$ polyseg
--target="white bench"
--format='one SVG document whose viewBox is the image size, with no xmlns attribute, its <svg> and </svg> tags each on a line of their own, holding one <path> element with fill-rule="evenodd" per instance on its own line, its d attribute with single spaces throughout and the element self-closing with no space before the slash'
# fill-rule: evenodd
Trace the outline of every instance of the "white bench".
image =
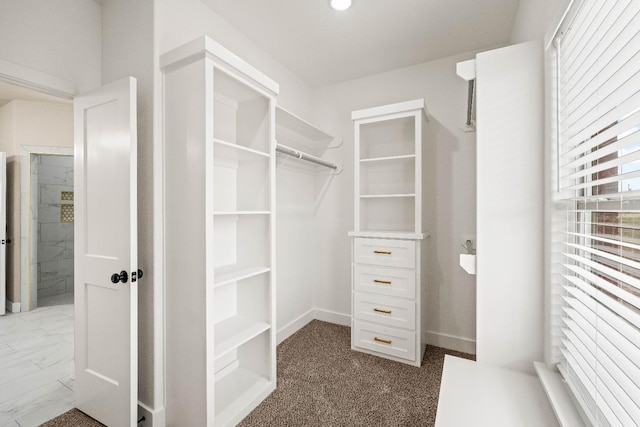
<svg viewBox="0 0 640 427">
<path fill-rule="evenodd" d="M 534 376 L 469 360 L 447 355 L 445 358 L 436 419 L 436 427 L 463 427 L 472 426 L 511 427 L 527 426 L 534 427 L 555 427 L 559 425 L 538 378 Z"/>
</svg>

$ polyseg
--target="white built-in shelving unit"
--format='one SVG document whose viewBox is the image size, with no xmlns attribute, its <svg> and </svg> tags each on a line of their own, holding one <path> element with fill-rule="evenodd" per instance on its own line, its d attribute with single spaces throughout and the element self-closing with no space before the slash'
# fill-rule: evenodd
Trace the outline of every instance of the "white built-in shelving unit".
<svg viewBox="0 0 640 427">
<path fill-rule="evenodd" d="M 352 115 L 355 138 L 355 206 L 354 231 L 349 233 L 352 238 L 352 349 L 361 351 L 416 366 L 420 366 L 426 344 L 425 273 L 427 251 L 424 243 L 426 223 L 424 190 L 427 185 L 423 169 L 427 162 L 423 148 L 426 143 L 424 130 L 428 117 L 424 99 L 410 101 L 354 111 Z"/>
<path fill-rule="evenodd" d="M 164 198 L 166 342 L 166 412 L 168 425 L 210 426 L 235 425 L 276 388 L 275 335 L 275 244 L 274 240 L 275 128 L 275 108 L 278 85 L 260 72 L 208 37 L 203 37 L 161 56 L 164 87 Z"/>
</svg>

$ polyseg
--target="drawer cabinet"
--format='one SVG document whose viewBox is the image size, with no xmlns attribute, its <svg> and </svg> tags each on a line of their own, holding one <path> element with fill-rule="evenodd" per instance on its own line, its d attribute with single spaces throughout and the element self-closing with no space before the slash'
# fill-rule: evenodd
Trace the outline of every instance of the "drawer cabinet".
<svg viewBox="0 0 640 427">
<path fill-rule="evenodd" d="M 426 288 L 425 276 L 427 236 L 424 232 L 429 224 L 429 216 L 422 210 L 428 207 L 425 199 L 427 182 L 423 169 L 429 162 L 432 146 L 427 143 L 425 128 L 428 120 L 424 98 L 380 106 L 351 112 L 354 125 L 354 231 L 349 233 L 352 238 L 352 320 L 352 349 L 415 366 L 420 366 L 426 345 L 426 305 L 424 299 Z"/>
<path fill-rule="evenodd" d="M 421 324 L 424 320 L 424 307 L 419 299 L 422 293 L 420 277 L 424 260 L 421 249 L 422 240 L 357 237 L 353 239 L 352 276 L 352 349 L 420 367 L 425 344 L 421 339 Z"/>
</svg>

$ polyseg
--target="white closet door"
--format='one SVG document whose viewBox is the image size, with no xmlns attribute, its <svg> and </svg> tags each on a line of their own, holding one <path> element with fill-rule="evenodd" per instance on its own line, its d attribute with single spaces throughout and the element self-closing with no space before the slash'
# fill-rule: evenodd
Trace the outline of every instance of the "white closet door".
<svg viewBox="0 0 640 427">
<path fill-rule="evenodd" d="M 75 147 L 75 393 L 76 407 L 107 426 L 137 426 L 137 184 L 136 80 L 130 77 L 74 99 Z"/>
</svg>

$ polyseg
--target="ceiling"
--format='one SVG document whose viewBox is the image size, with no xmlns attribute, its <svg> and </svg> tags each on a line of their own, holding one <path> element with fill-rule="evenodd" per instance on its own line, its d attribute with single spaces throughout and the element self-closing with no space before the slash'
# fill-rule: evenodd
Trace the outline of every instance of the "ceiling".
<svg viewBox="0 0 640 427">
<path fill-rule="evenodd" d="M 353 7 L 340 13 L 329 8 L 329 0 L 202 0 L 214 11 L 311 86 L 315 88 L 457 54 L 508 43 L 519 0 L 353 0 Z"/>
</svg>

